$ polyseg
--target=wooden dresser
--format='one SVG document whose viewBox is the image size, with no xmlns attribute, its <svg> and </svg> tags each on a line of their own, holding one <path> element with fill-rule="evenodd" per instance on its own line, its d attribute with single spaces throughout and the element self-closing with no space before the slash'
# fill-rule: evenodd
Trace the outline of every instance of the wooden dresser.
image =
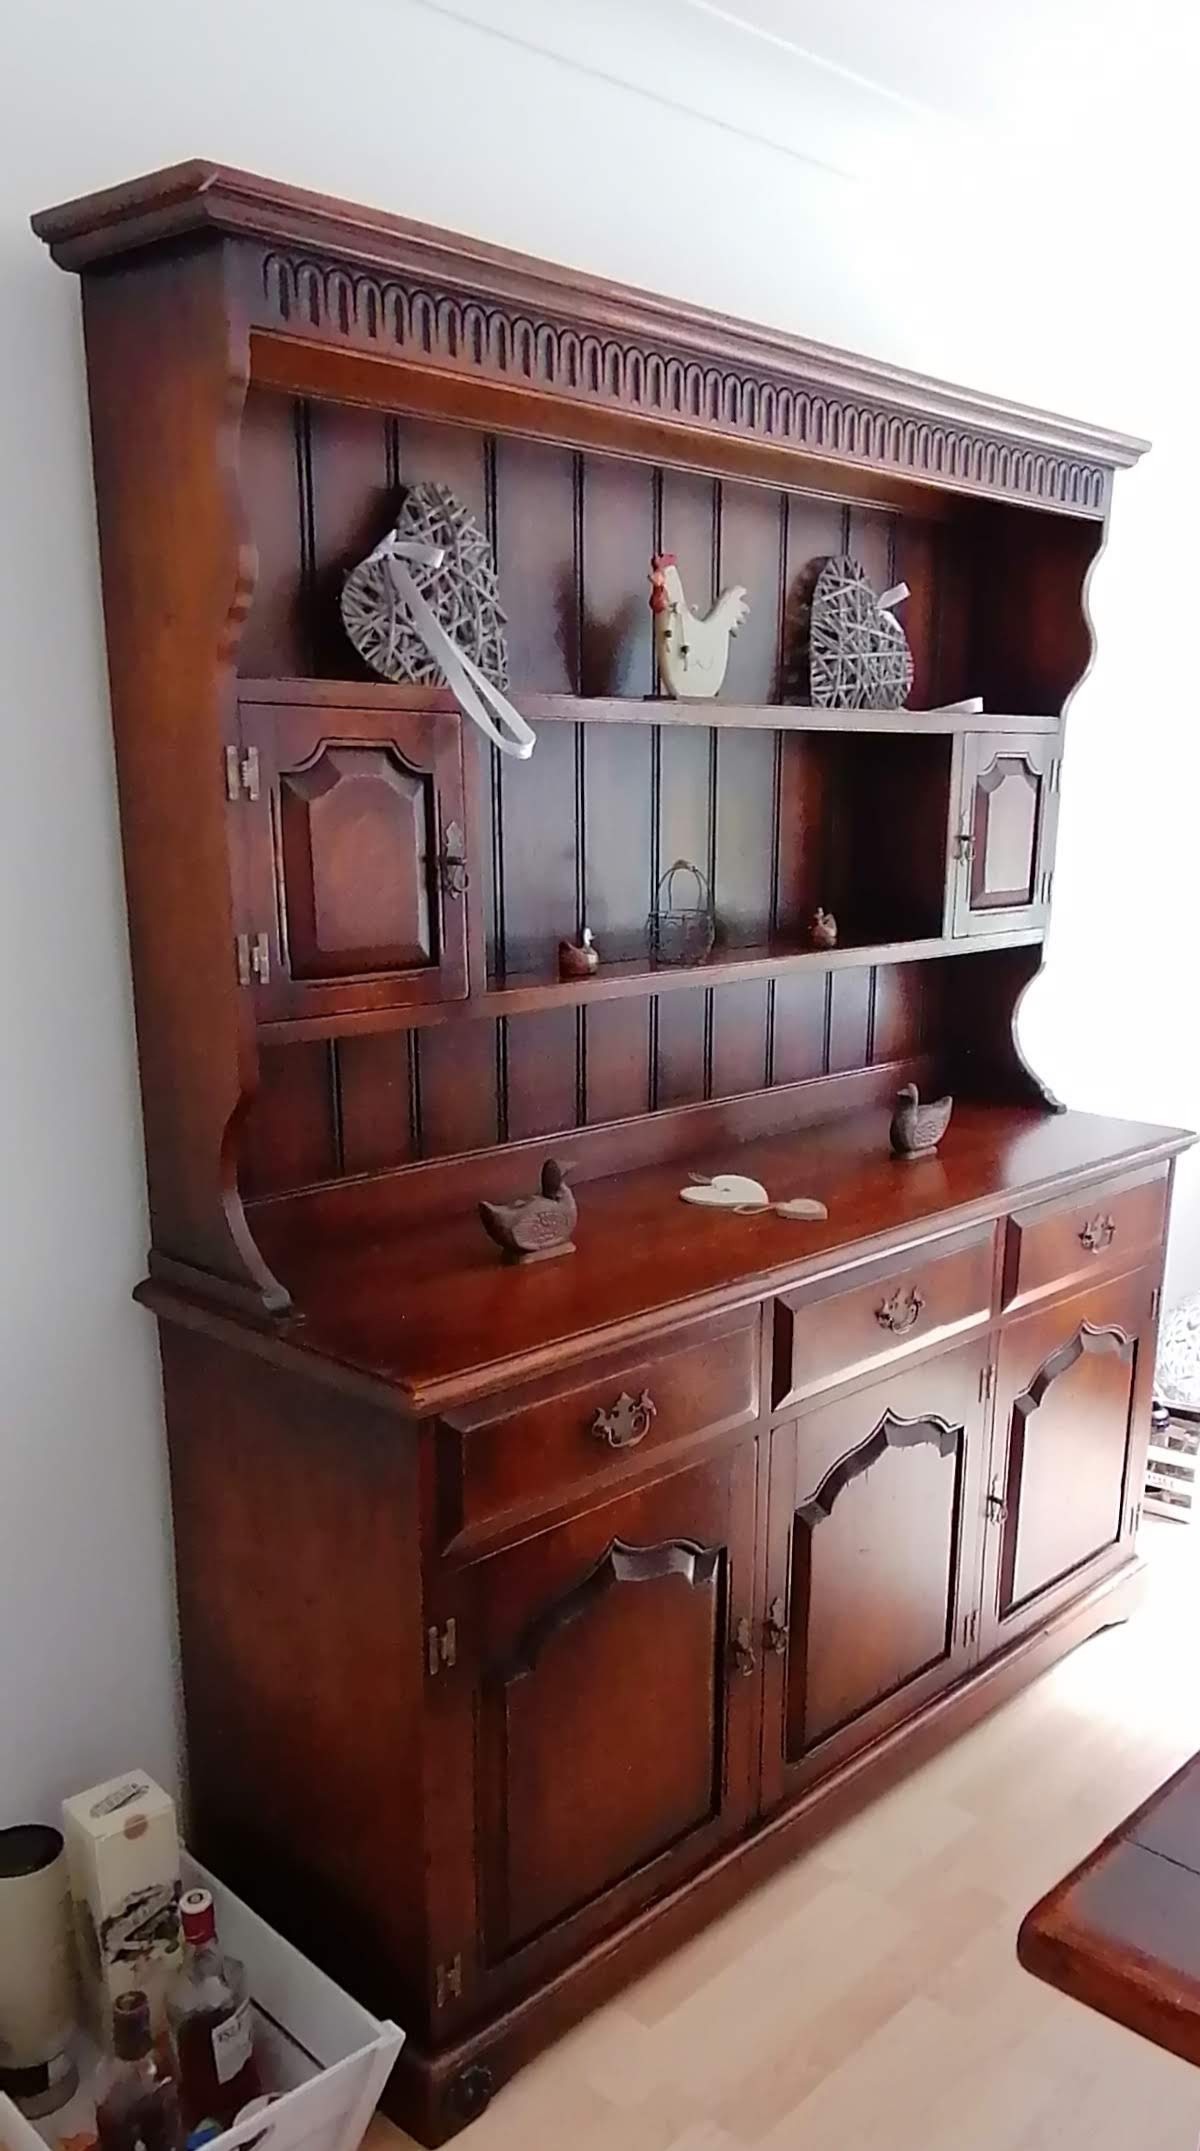
<svg viewBox="0 0 1200 2151">
<path fill-rule="evenodd" d="M 461 2128 L 523 2057 L 893 1775 L 1130 1604 L 1172 1164 L 1186 1134 L 1061 1111 L 1020 1057 L 1013 1022 L 1044 955 L 1067 702 L 1091 655 L 1083 590 L 1132 441 L 213 166 L 191 163 L 36 218 L 57 261 L 80 272 L 154 1240 L 140 1297 L 160 1321 L 172 1471 L 194 1849 L 408 2034 L 391 2110 L 429 2144 Z M 495 545 L 516 702 L 539 736 L 528 764 L 499 760 L 441 691 L 389 688 L 364 677 L 339 621 L 339 589 L 417 478 L 450 484 Z M 798 592 L 814 559 L 849 551 L 881 587 L 906 579 L 913 708 L 830 712 L 786 703 Z M 666 549 L 701 612 L 722 584 L 744 583 L 751 605 L 716 704 L 658 697 L 645 576 Z M 574 1167 L 577 1254 L 523 1269 L 503 1265 L 475 1208 L 530 1189 L 551 1152 Z M 663 870 L 684 857 L 712 880 L 719 934 L 699 967 L 653 967 L 644 923 Z M 826 1223 L 703 1212 L 678 1200 L 688 1174 L 725 1167 L 828 1204 Z M 892 1095 L 907 1080 L 959 1100 L 937 1157 L 897 1161 L 886 1141 Z M 556 949 L 590 923 L 603 957 L 593 978 L 559 980 Z M 837 914 L 838 946 L 811 946 L 815 906 Z"/>
</svg>

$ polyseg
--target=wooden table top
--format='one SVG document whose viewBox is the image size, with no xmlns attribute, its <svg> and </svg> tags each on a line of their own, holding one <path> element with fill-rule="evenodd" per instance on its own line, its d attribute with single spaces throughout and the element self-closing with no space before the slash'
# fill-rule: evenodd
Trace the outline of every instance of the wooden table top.
<svg viewBox="0 0 1200 2151">
<path fill-rule="evenodd" d="M 1091 1855 L 1037 1904 L 1023 1922 L 1017 1943 L 1020 1962 L 1034 1975 L 1176 2055 L 1200 2065 L 1200 1758 L 1197 1754 L 1114 1831 Z"/>
<path fill-rule="evenodd" d="M 249 1222 L 265 1257 L 292 1290 L 303 1320 L 284 1330 L 302 1348 L 390 1385 L 417 1411 L 433 1410 L 509 1378 L 541 1372 L 552 1358 L 629 1342 L 672 1314 L 699 1315 L 827 1269 L 854 1250 L 855 1259 L 918 1237 L 1004 1214 L 1010 1206 L 1052 1195 L 1075 1175 L 1164 1160 L 1192 1140 L 1185 1132 L 1079 1114 L 961 1104 L 935 1157 L 917 1163 L 889 1155 L 887 1109 L 589 1182 L 580 1188 L 576 1256 L 523 1269 L 504 1266 L 479 1225 L 473 1201 L 455 1215 L 420 1226 L 389 1213 L 389 1192 L 402 1176 L 387 1175 L 256 1206 Z M 829 1205 L 826 1222 L 802 1225 L 768 1216 L 738 1217 L 690 1206 L 678 1199 L 689 1172 L 732 1169 L 759 1177 L 773 1194 L 817 1196 Z"/>
</svg>

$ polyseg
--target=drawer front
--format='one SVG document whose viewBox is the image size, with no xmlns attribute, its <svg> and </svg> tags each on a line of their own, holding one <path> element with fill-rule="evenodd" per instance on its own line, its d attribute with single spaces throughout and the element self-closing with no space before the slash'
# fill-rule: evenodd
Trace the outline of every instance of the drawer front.
<svg viewBox="0 0 1200 2151">
<path fill-rule="evenodd" d="M 822 1282 L 779 1297 L 776 1303 L 773 1363 L 773 1400 L 775 1411 L 790 1409 L 814 1395 L 986 1323 L 991 1313 L 994 1259 L 994 1230 L 991 1226 L 953 1237 L 938 1250 L 917 1250 L 908 1261 L 876 1263 L 857 1273 L 862 1282 Z"/>
<path fill-rule="evenodd" d="M 1166 1171 L 1134 1185 L 1119 1182 L 1095 1188 L 1066 1202 L 1045 1203 L 1013 1214 L 1007 1224 L 1003 1282 L 1003 1305 L 1010 1309 L 1103 1272 L 1125 1269 L 1158 1246 L 1165 1230 L 1168 1180 Z"/>
<path fill-rule="evenodd" d="M 445 1416 L 436 1426 L 439 1534 L 444 1549 L 465 1552 L 477 1543 L 489 1546 L 595 1491 L 606 1494 L 700 1439 L 756 1423 L 760 1404 L 760 1309 L 755 1306 L 655 1338 L 639 1349 L 588 1362 L 566 1375 L 510 1390 Z"/>
</svg>

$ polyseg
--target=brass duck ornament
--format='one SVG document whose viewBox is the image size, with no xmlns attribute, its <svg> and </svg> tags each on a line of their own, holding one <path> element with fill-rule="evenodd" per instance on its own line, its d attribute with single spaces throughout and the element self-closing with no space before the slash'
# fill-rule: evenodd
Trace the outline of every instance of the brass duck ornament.
<svg viewBox="0 0 1200 2151">
<path fill-rule="evenodd" d="M 890 1128 L 891 1150 L 898 1157 L 908 1159 L 926 1158 L 933 1155 L 948 1126 L 954 1103 L 952 1096 L 922 1104 L 917 1086 L 909 1083 L 897 1092 Z"/>
<path fill-rule="evenodd" d="M 540 1192 L 502 1205 L 480 1200 L 479 1213 L 484 1229 L 510 1262 L 531 1262 L 574 1252 L 572 1236 L 578 1213 L 576 1201 L 567 1181 L 567 1168 L 551 1157 L 542 1167 Z"/>
</svg>

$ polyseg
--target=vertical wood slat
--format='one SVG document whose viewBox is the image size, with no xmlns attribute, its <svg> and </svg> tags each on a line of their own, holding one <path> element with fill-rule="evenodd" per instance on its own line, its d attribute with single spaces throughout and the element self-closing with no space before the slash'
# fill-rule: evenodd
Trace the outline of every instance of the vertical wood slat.
<svg viewBox="0 0 1200 2151">
<path fill-rule="evenodd" d="M 831 993 L 828 1072 L 838 1074 L 867 1066 L 869 1039 L 873 972 L 866 968 L 859 970 L 840 970 L 829 973 Z"/>
<path fill-rule="evenodd" d="M 656 1088 L 656 1103 L 659 1108 L 699 1101 L 705 1094 L 706 1005 L 709 999 L 709 993 L 700 988 L 696 991 L 674 991 L 658 997 Z"/>
<path fill-rule="evenodd" d="M 395 496 L 389 484 L 389 422 L 375 411 L 315 401 L 307 407 L 312 526 L 311 590 L 306 606 L 310 628 L 313 669 L 319 677 L 363 677 L 367 672 L 346 635 L 340 612 L 341 592 L 346 573 L 372 549 L 395 516 Z"/>
<path fill-rule="evenodd" d="M 586 1072 L 585 1123 L 590 1124 L 643 1114 L 650 1109 L 649 1052 L 650 1013 L 655 1001 L 651 997 L 596 1003 L 586 1010 Z"/>
<path fill-rule="evenodd" d="M 717 987 L 713 991 L 711 1094 L 715 1097 L 731 1096 L 763 1088 L 766 1081 L 768 981 L 754 980 Z"/>
<path fill-rule="evenodd" d="M 300 522 L 297 463 L 297 407 L 294 399 L 251 386 L 247 394 L 241 435 L 239 480 L 257 556 L 257 571 L 252 604 L 239 642 L 238 659 L 243 676 L 298 676 L 307 662 L 307 637 L 302 613 L 299 572 Z"/>
<path fill-rule="evenodd" d="M 497 1023 L 486 1020 L 417 1032 L 423 1157 L 452 1155 L 495 1144 L 502 1137 L 497 1108 Z"/>
<path fill-rule="evenodd" d="M 825 1073 L 828 974 L 785 975 L 775 980 L 773 1080 L 781 1084 L 809 1079 Z"/>
<path fill-rule="evenodd" d="M 495 441 L 495 542 L 500 601 L 507 616 L 510 683 L 515 691 L 573 692 L 578 690 L 578 611 L 576 587 L 575 460 L 571 450 L 503 436 Z"/>
<path fill-rule="evenodd" d="M 414 1090 L 410 1065 L 419 1034 L 398 1032 L 340 1039 L 336 1051 L 343 1169 L 350 1174 L 394 1166 L 420 1155 L 420 1128 L 413 1125 Z"/>
<path fill-rule="evenodd" d="M 242 1130 L 239 1180 L 243 1195 L 251 1198 L 336 1178 L 340 1168 L 330 1043 L 318 1040 L 261 1048 L 259 1059 L 259 1086 Z"/>
<path fill-rule="evenodd" d="M 577 1100 L 576 1011 L 568 1006 L 510 1020 L 508 1027 L 508 1136 L 512 1141 L 572 1129 L 576 1124 Z"/>
</svg>

